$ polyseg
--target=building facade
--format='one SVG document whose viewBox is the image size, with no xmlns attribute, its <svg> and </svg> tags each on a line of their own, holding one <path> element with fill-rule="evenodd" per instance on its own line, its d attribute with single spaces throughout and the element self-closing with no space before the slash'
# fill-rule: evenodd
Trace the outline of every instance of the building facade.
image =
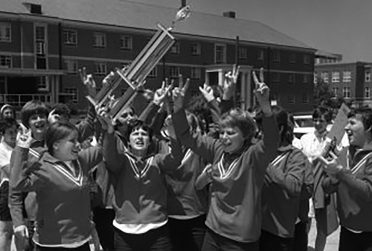
<svg viewBox="0 0 372 251">
<path fill-rule="evenodd" d="M 341 97 L 357 106 L 364 105 L 372 106 L 371 99 L 372 82 L 371 75 L 371 63 L 363 62 L 354 62 L 352 63 L 331 63 L 315 65 L 315 80 L 319 79 L 325 83 L 329 84 L 330 89 L 332 92 L 334 97 Z"/>
<path fill-rule="evenodd" d="M 6 0 L 0 0 L 0 103 L 9 103 L 19 107 L 32 98 L 36 98 L 46 102 L 64 102 L 80 110 L 87 106 L 86 91 L 81 82 L 78 70 L 85 66 L 88 73 L 92 73 L 99 87 L 103 78 L 111 71 L 129 64 L 142 50 L 155 32 L 157 23 L 170 24 L 176 10 L 123 1 L 76 0 L 72 3 L 68 1 L 45 0 L 35 3 Z M 157 89 L 165 78 L 178 78 L 179 74 L 191 78 L 191 91 L 196 93 L 202 83 L 217 84 L 223 82 L 224 74 L 236 63 L 242 66 L 236 95 L 236 99 L 244 109 L 254 105 L 251 70 L 265 69 L 265 79 L 271 88 L 272 100 L 292 112 L 309 111 L 313 108 L 313 91 L 314 56 L 315 50 L 302 43 L 260 23 L 235 18 L 235 13 L 229 12 L 223 16 L 200 13 L 192 13 L 189 19 L 175 27 L 173 34 L 177 41 L 163 59 L 159 62 L 146 79 L 146 88 Z M 128 87 L 124 84 L 115 92 L 120 96 Z"/>
</svg>

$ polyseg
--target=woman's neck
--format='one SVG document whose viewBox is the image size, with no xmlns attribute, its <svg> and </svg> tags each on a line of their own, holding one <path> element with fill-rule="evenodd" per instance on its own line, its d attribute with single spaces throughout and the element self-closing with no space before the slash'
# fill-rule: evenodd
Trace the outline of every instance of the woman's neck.
<svg viewBox="0 0 372 251">
<path fill-rule="evenodd" d="M 44 139 L 44 133 L 33 133 L 32 136 L 36 141 L 43 141 Z"/>
<path fill-rule="evenodd" d="M 145 156 L 147 152 L 146 150 L 140 150 L 130 149 L 131 153 L 138 159 L 142 159 L 144 156 L 145 158 Z"/>
</svg>

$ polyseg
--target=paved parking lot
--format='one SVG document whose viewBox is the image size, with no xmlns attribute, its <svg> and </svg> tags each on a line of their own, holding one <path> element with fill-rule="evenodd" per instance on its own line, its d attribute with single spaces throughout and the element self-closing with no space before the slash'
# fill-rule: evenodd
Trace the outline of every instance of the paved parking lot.
<svg viewBox="0 0 372 251">
<path fill-rule="evenodd" d="M 339 229 L 330 235 L 327 239 L 327 243 L 324 251 L 338 251 L 339 233 L 340 227 Z M 316 232 L 315 219 L 314 221 L 313 219 L 312 224 L 309 234 L 309 238 L 308 251 L 313 251 L 314 249 L 314 245 L 316 236 Z"/>
</svg>

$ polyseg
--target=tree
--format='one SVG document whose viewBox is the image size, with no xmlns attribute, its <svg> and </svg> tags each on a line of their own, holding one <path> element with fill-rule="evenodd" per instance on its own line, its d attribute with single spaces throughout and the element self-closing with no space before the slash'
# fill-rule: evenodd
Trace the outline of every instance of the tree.
<svg viewBox="0 0 372 251">
<path fill-rule="evenodd" d="M 314 106 L 322 105 L 326 105 L 326 103 L 330 101 L 334 95 L 333 94 L 328 84 L 329 83 L 325 83 L 322 78 L 317 78 L 317 80 L 315 84 L 314 85 Z"/>
</svg>

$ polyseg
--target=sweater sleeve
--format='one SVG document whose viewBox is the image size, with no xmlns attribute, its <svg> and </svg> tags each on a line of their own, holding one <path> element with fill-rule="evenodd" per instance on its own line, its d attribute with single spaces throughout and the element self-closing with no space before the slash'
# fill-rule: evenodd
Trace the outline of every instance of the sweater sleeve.
<svg viewBox="0 0 372 251">
<path fill-rule="evenodd" d="M 156 155 L 157 159 L 157 163 L 159 167 L 163 170 L 168 171 L 172 171 L 176 169 L 177 167 L 181 165 L 182 157 L 183 157 L 181 145 L 179 141 L 172 139 L 171 140 L 170 152 L 166 154 L 158 154 Z"/>
<path fill-rule="evenodd" d="M 280 168 L 276 166 L 270 165 L 269 166 L 266 173 L 273 182 L 277 184 L 285 190 L 287 191 L 290 196 L 295 197 L 301 196 L 300 195 L 304 178 L 305 168 L 306 168 L 304 159 L 307 158 L 299 151 L 294 150 L 294 151 L 290 153 L 285 164 L 285 168 Z"/>
<path fill-rule="evenodd" d="M 22 225 L 25 225 L 24 217 L 23 217 L 25 193 L 22 191 L 30 190 L 36 181 L 36 176 L 30 173 L 29 167 L 36 163 L 28 163 L 28 155 L 29 149 L 17 147 L 13 151 L 11 156 L 10 165 L 11 173 L 10 171 L 9 188 L 9 194 L 8 201 L 10 212 L 14 226 L 15 227 Z"/>
<path fill-rule="evenodd" d="M 90 105 L 88 109 L 88 110 L 86 118 L 76 125 L 79 135 L 79 142 L 83 142 L 85 140 L 89 137 L 93 135 L 94 135 L 95 129 L 95 119 L 96 115 L 95 112 L 94 107 Z"/>
<path fill-rule="evenodd" d="M 106 164 L 106 168 L 110 171 L 114 173 L 118 173 L 121 169 L 123 164 L 122 157 L 119 153 L 118 150 L 117 146 L 118 142 L 116 141 L 121 140 L 114 134 L 116 133 L 107 133 L 107 131 L 104 135 L 103 146 L 103 157 Z"/>
<path fill-rule="evenodd" d="M 95 147 L 90 147 L 80 152 L 80 154 L 79 154 L 84 161 L 85 161 L 86 165 L 88 168 L 88 170 L 90 170 L 102 161 L 103 158 L 102 149 L 100 146 L 93 146 Z"/>
<path fill-rule="evenodd" d="M 139 121 L 140 120 L 144 122 L 144 124 L 148 125 L 152 124 L 152 122 L 157 113 L 159 106 L 153 102 L 149 102 L 149 103 L 146 107 L 142 112 L 139 117 Z"/>
<path fill-rule="evenodd" d="M 352 191 L 357 195 L 361 197 L 365 200 L 371 202 L 372 200 L 372 158 L 369 158 L 366 163 L 364 173 L 362 177 L 357 177 L 349 170 L 343 170 L 336 175 L 337 178 L 343 183 Z"/>
<path fill-rule="evenodd" d="M 252 152 L 254 160 L 255 166 L 261 168 L 265 171 L 271 161 L 273 160 L 277 153 L 278 144 L 279 140 L 279 133 L 277 123 L 273 115 L 269 117 L 263 117 L 262 123 L 263 139 L 256 143 L 252 148 Z"/>
<path fill-rule="evenodd" d="M 203 156 L 203 158 L 206 162 L 213 163 L 214 155 L 218 146 L 219 146 L 218 141 L 209 137 L 200 135 L 199 133 L 192 134 L 186 117 L 185 111 L 183 109 L 173 114 L 172 113 L 172 118 L 176 135 L 179 140 L 180 140 L 181 144 L 189 148 L 193 151 L 200 156 Z"/>
</svg>

